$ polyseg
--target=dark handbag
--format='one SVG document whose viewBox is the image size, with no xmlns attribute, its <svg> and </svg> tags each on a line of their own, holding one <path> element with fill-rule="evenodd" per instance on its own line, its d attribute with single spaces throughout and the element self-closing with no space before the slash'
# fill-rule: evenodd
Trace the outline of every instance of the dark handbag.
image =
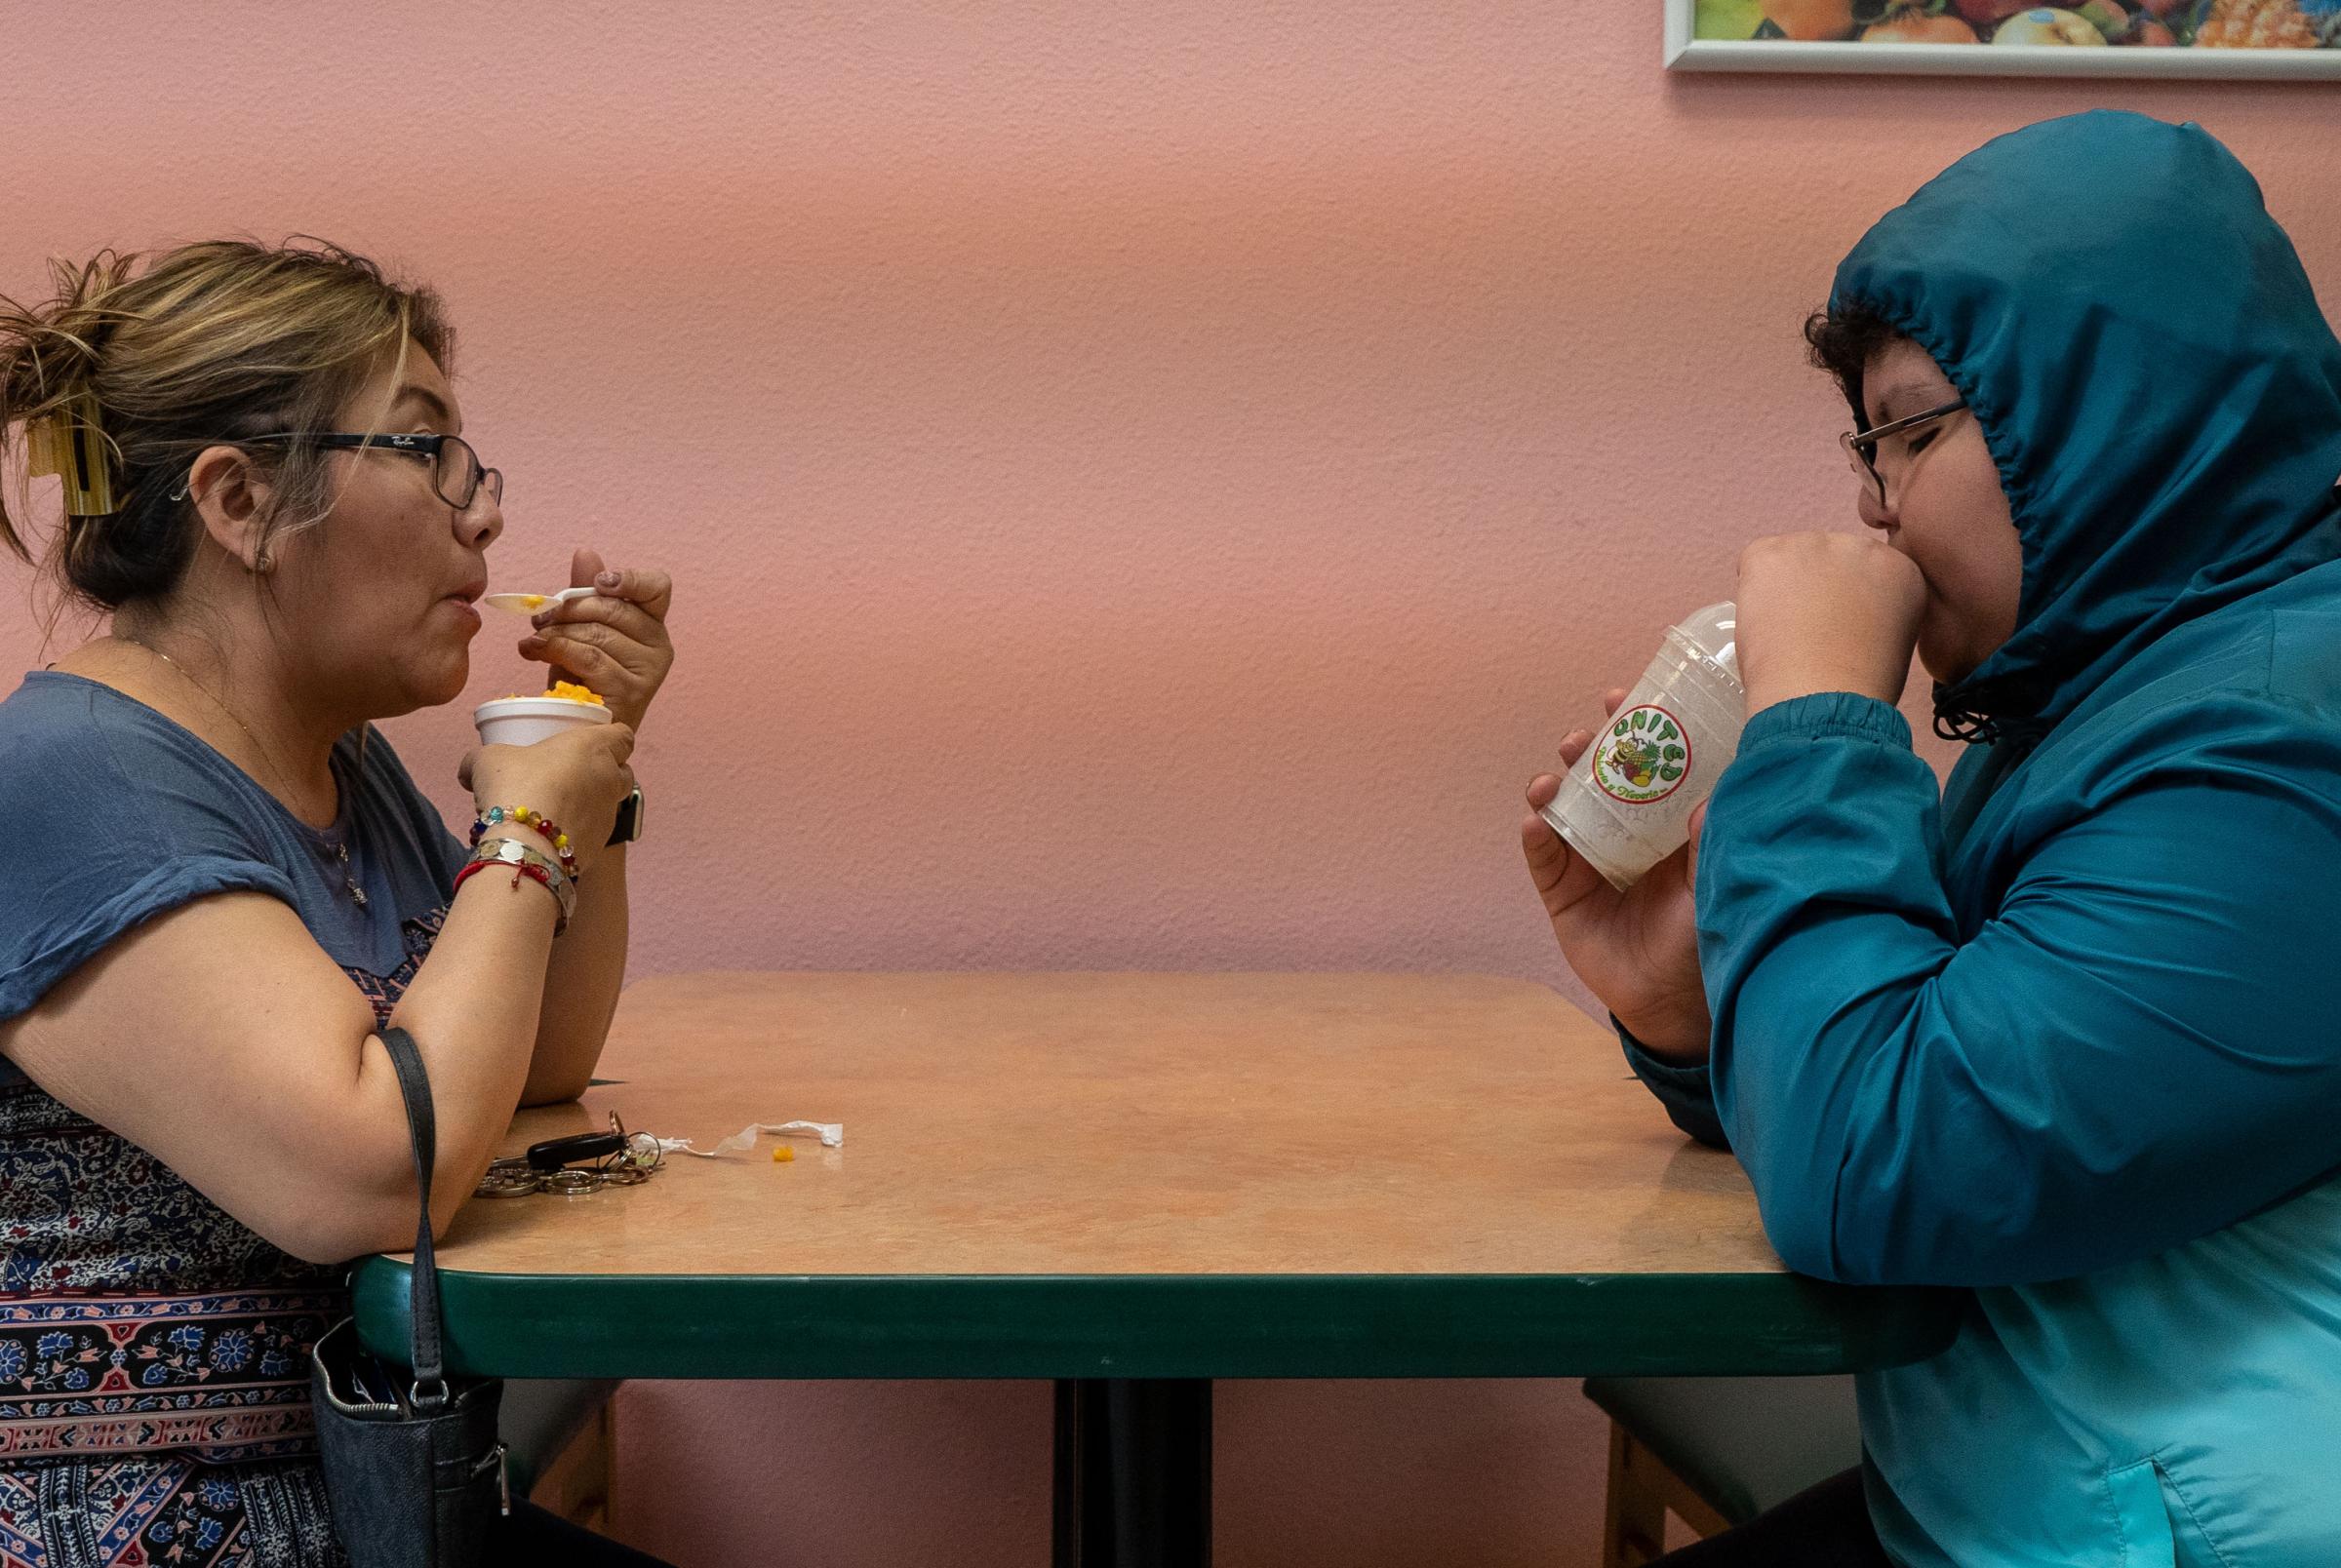
<svg viewBox="0 0 2341 1568">
<path fill-rule="evenodd" d="M 337 1534 L 355 1568 L 484 1568 L 495 1519 L 509 1509 L 504 1447 L 496 1435 L 501 1379 L 449 1381 L 443 1374 L 441 1317 L 430 1224 L 430 1191 L 435 1149 L 435 1120 L 424 1066 L 410 1035 L 388 1027 L 380 1032 L 406 1102 L 421 1206 L 412 1275 L 413 1374 L 374 1356 L 360 1346 L 354 1317 L 341 1320 L 319 1339 L 312 1352 L 312 1392 L 325 1482 Z"/>
</svg>

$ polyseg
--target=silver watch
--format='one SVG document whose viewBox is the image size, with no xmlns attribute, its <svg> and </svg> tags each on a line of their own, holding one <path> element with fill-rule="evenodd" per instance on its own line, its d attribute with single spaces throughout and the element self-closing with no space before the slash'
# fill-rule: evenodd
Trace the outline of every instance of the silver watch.
<svg viewBox="0 0 2341 1568">
<path fill-rule="evenodd" d="M 606 843 L 613 846 L 638 841 L 643 836 L 645 816 L 644 797 L 641 789 L 637 786 L 619 806 L 613 831 Z"/>
</svg>

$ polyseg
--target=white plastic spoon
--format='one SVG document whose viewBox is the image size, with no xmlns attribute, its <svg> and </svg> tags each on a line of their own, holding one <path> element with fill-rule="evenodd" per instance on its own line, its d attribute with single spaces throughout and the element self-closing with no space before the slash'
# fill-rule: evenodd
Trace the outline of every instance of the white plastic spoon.
<svg viewBox="0 0 2341 1568">
<path fill-rule="evenodd" d="M 510 612 L 532 617 L 549 607 L 595 595 L 598 590 L 591 586 L 569 588 L 553 594 L 519 593 L 515 592 L 486 594 L 480 603 Z"/>
</svg>

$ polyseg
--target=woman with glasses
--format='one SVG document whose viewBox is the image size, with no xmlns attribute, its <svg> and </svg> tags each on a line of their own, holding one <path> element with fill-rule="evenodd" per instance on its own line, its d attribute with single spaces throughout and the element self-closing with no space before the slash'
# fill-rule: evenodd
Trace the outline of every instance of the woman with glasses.
<svg viewBox="0 0 2341 1568">
<path fill-rule="evenodd" d="M 623 974 L 633 737 L 670 664 L 667 578 L 576 554 L 575 580 L 600 590 L 543 617 L 518 648 L 600 692 L 616 722 L 466 760 L 479 808 L 530 806 L 561 831 L 467 848 L 417 789 L 371 722 L 451 702 L 464 687 L 505 487 L 464 437 L 441 305 L 343 251 L 221 243 L 58 269 L 56 298 L 28 308 L 0 301 L 0 451 L 19 474 L 60 477 L 54 532 L 0 512 L 0 542 L 48 568 L 68 604 L 108 618 L 105 631 L 25 678 L 0 706 L 0 1556 L 35 1564 L 327 1565 L 344 1561 L 315 1455 L 308 1348 L 347 1309 L 346 1259 L 412 1245 L 417 1212 L 406 1111 L 377 1029 L 405 1028 L 426 1062 L 437 1117 L 436 1227 L 470 1194 L 517 1105 L 576 1096 L 598 1057 Z M 484 1561 L 648 1561 L 520 1505 Z M 463 875 L 491 851 L 511 875 Z"/>
<path fill-rule="evenodd" d="M 2304 1568 L 2341 1562 L 2341 992 L 2331 950 L 2341 890 L 2341 346 L 2249 173 L 2202 129 L 2104 111 L 2030 126 L 1969 154 L 1879 222 L 1846 258 L 1809 339 L 1849 399 L 1860 532 L 1762 539 L 1741 556 L 1737 622 L 1750 721 L 1692 848 L 1621 897 L 1530 816 L 1526 851 L 1565 955 L 1615 1015 L 1632 1065 L 1692 1137 L 1732 1148 L 1751 1178 L 1770 1239 L 1791 1269 L 1841 1281 L 1973 1287 L 1957 1343 L 1930 1360 L 1859 1378 L 1864 1468 L 1672 1558 L 1686 1568 L 1771 1562 Z M 1895 709 L 1913 651 L 1934 680 L 1937 729 L 1973 744 L 1941 791 Z"/>
</svg>

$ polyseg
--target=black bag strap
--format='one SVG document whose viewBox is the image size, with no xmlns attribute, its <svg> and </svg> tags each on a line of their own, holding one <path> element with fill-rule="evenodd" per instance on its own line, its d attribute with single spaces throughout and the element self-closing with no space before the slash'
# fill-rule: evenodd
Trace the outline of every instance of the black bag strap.
<svg viewBox="0 0 2341 1568">
<path fill-rule="evenodd" d="M 385 1027 L 378 1033 L 394 1068 L 406 1106 L 421 1210 L 411 1276 L 412 1363 L 414 1379 L 409 1397 L 417 1409 L 435 1409 L 448 1399 L 441 1348 L 441 1312 L 431 1230 L 430 1196 L 435 1154 L 435 1116 L 427 1076 L 420 1054 L 410 1035 L 401 1029 Z"/>
</svg>

